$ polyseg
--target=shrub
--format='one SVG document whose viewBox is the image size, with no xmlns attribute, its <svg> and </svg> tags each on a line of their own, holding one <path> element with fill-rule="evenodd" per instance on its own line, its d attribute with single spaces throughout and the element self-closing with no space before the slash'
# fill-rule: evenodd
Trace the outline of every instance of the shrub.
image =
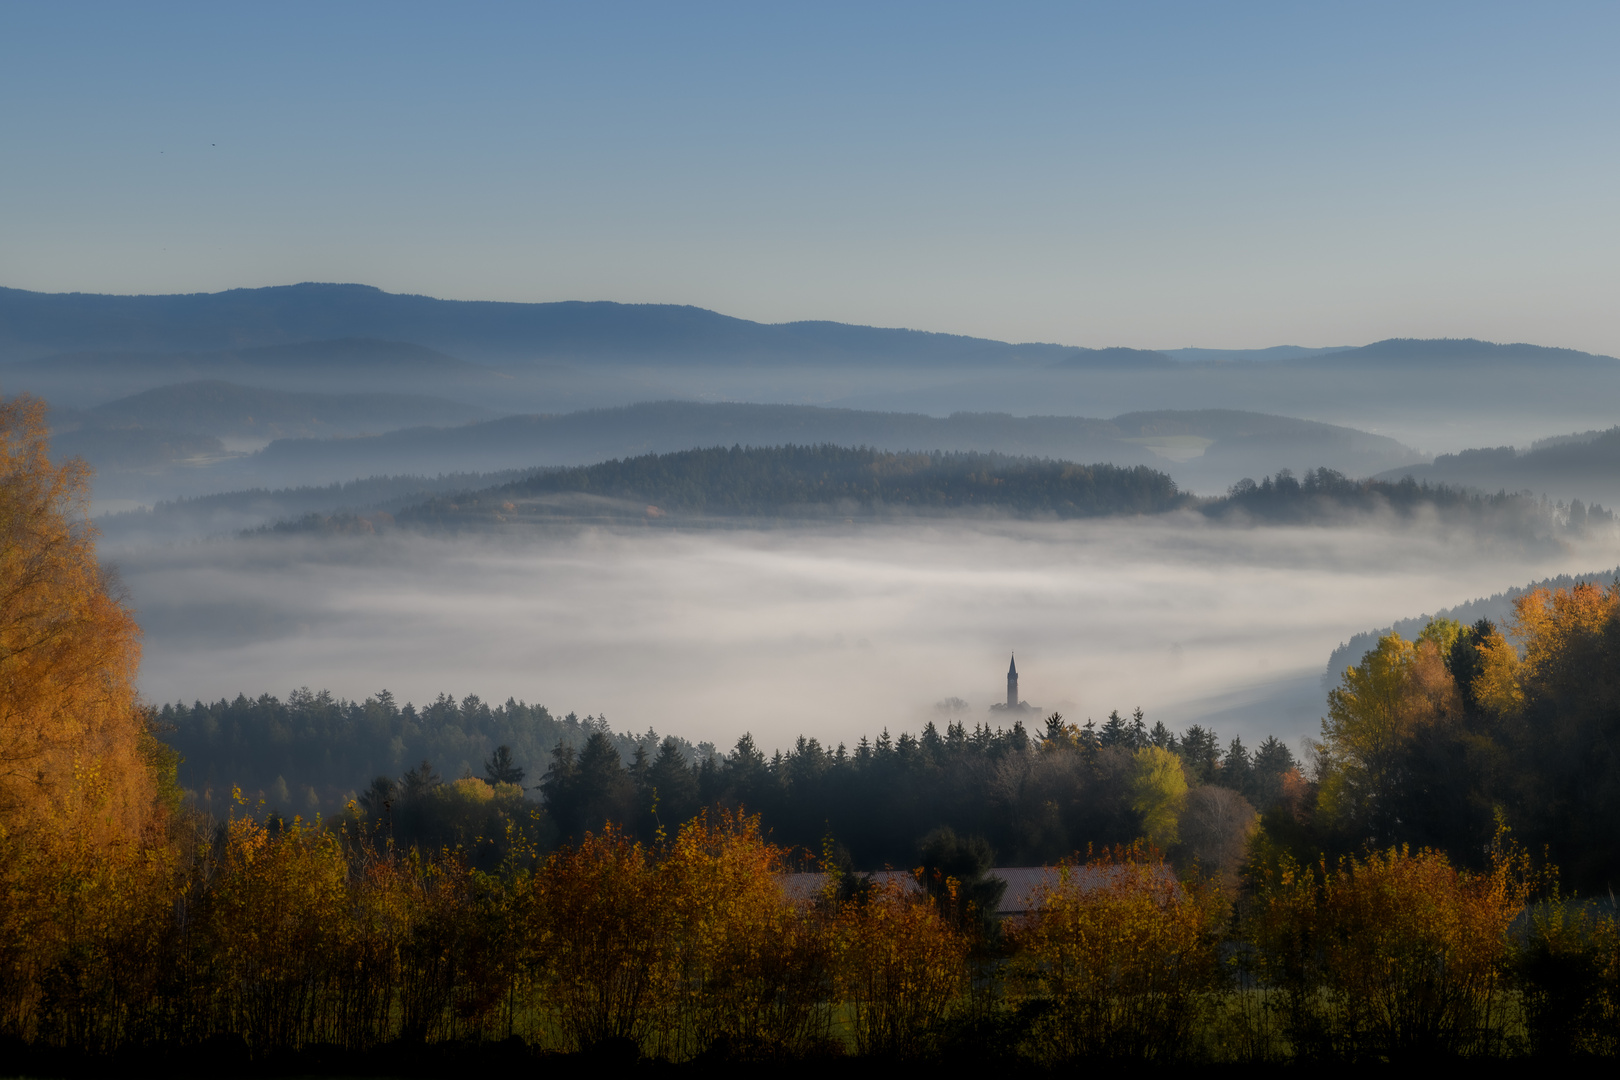
<svg viewBox="0 0 1620 1080">
<path fill-rule="evenodd" d="M 582 1049 L 611 1042 L 629 1042 L 639 1047 L 654 1028 L 657 1013 L 669 998 L 674 917 L 659 895 L 656 867 L 649 851 L 611 825 L 597 835 L 587 833 L 577 846 L 556 851 L 535 877 L 535 926 L 530 940 L 540 962 L 547 1001 L 570 1048 Z"/>
<path fill-rule="evenodd" d="M 1031 1031 L 1033 1055 L 1048 1062 L 1093 1058 L 1165 1059 L 1185 1055 L 1207 994 L 1219 984 L 1220 968 L 1216 930 L 1222 906 L 1218 896 L 1200 884 L 1180 884 L 1155 850 L 1135 846 L 1114 848 L 1080 866 L 1063 865 L 1058 884 L 1044 892 L 1037 912 L 1015 928 L 1013 936 L 1021 951 L 1015 961 L 1015 980 L 1028 1006 L 1041 1014 Z"/>
<path fill-rule="evenodd" d="M 1472 875 L 1454 868 L 1442 852 L 1393 848 L 1303 872 L 1286 859 L 1280 871 L 1265 883 L 1248 925 L 1252 970 L 1277 997 L 1296 1056 L 1368 1059 L 1498 1052 L 1507 1033 L 1506 966 L 1509 959 L 1508 928 L 1528 898 L 1527 869 L 1522 857 L 1501 851 L 1491 874 Z"/>
<path fill-rule="evenodd" d="M 1533 912 L 1516 968 L 1521 987 L 1525 1024 L 1532 1052 L 1542 1057 L 1613 1056 L 1620 1051 L 1620 936 L 1613 911 L 1601 915 L 1590 906 L 1561 902 L 1556 895 Z"/>
<path fill-rule="evenodd" d="M 849 1007 L 857 1052 L 903 1058 L 921 1054 L 967 986 L 969 938 L 952 924 L 929 894 L 908 889 L 901 880 L 892 878 L 874 884 L 841 907 L 837 919 L 838 981 L 841 998 Z"/>
</svg>

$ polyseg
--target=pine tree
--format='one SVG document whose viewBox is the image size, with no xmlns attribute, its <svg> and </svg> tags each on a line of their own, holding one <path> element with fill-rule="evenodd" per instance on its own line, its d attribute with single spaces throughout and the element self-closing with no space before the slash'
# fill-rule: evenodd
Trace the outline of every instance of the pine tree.
<svg viewBox="0 0 1620 1080">
<path fill-rule="evenodd" d="M 1285 743 L 1273 736 L 1268 736 L 1259 746 L 1254 754 L 1252 766 L 1255 773 L 1268 776 L 1275 776 L 1283 774 L 1296 767 L 1295 758 Z"/>
<path fill-rule="evenodd" d="M 1249 754 L 1239 736 L 1232 739 L 1221 762 L 1219 780 L 1222 785 L 1247 795 L 1252 788 L 1252 768 Z"/>
<path fill-rule="evenodd" d="M 1129 732 L 1129 747 L 1134 750 L 1143 748 L 1149 745 L 1149 739 L 1145 723 L 1143 710 L 1138 706 L 1133 712 Z"/>
<path fill-rule="evenodd" d="M 1131 733 L 1126 723 L 1117 710 L 1112 710 L 1102 726 L 1099 737 L 1101 746 L 1105 748 L 1120 747 L 1130 748 Z"/>
<path fill-rule="evenodd" d="M 514 784 L 521 785 L 525 775 L 525 770 L 516 766 L 510 746 L 502 744 L 496 748 L 484 765 L 487 781 L 491 784 Z"/>
<path fill-rule="evenodd" d="M 1095 767 L 1100 749 L 1102 744 L 1094 722 L 1089 718 L 1081 728 L 1079 738 L 1080 749 L 1083 761 L 1090 767 Z"/>
<path fill-rule="evenodd" d="M 1180 756 L 1185 766 L 1188 778 L 1196 784 L 1210 783 L 1215 779 L 1219 765 L 1218 737 L 1214 731 L 1195 724 L 1188 727 L 1180 740 Z"/>
</svg>

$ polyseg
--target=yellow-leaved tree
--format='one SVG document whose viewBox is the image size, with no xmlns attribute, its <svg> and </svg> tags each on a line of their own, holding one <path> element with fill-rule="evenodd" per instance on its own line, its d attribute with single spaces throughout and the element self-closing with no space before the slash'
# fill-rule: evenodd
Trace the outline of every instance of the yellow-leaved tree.
<svg viewBox="0 0 1620 1080">
<path fill-rule="evenodd" d="M 1398 807 L 1406 791 L 1409 751 L 1413 738 L 1425 727 L 1455 721 L 1463 703 L 1443 658 L 1458 629 L 1451 620 L 1436 620 L 1412 643 L 1393 633 L 1380 638 L 1376 648 L 1365 653 L 1361 663 L 1343 673 L 1340 686 L 1330 692 L 1328 715 L 1322 722 L 1322 738 L 1317 744 L 1320 776 L 1319 809 L 1322 819 L 1353 838 L 1387 844 L 1396 838 Z"/>
<path fill-rule="evenodd" d="M 1182 764 L 1177 756 L 1160 747 L 1148 746 L 1137 750 L 1132 758 L 1129 786 L 1132 809 L 1141 815 L 1144 834 L 1149 841 L 1161 849 L 1174 845 L 1179 839 L 1178 821 L 1187 797 L 1188 787 Z"/>
<path fill-rule="evenodd" d="M 156 804 L 144 720 L 136 697 L 135 678 L 140 656 L 139 629 L 131 613 L 109 590 L 95 555 L 94 532 L 85 519 L 90 470 L 80 459 L 53 466 L 47 455 L 46 403 L 26 396 L 0 401 L 0 839 L 32 836 L 36 845 L 52 835 L 99 848 L 137 840 L 152 819 Z"/>
</svg>

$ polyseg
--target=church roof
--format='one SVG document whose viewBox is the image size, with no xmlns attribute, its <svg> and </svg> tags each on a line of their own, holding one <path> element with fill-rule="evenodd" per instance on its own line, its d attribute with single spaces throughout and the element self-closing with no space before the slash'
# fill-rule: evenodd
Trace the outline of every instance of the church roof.
<svg viewBox="0 0 1620 1080">
<path fill-rule="evenodd" d="M 1017 674 L 1015 660 L 1015 656 L 1009 666 L 1008 676 L 1016 676 Z"/>
</svg>

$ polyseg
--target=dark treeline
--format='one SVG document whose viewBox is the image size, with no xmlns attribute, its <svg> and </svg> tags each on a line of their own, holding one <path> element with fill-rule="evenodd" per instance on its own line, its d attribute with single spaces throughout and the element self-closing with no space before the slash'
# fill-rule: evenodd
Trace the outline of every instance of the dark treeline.
<svg viewBox="0 0 1620 1080">
<path fill-rule="evenodd" d="M 1392 512 L 1405 518 L 1426 510 L 1451 523 L 1535 534 L 1568 533 L 1581 534 L 1595 527 L 1614 525 L 1614 515 L 1595 503 L 1589 507 L 1577 500 L 1557 504 L 1522 493 L 1483 494 L 1441 484 L 1420 483 L 1409 476 L 1396 481 L 1350 478 L 1329 468 L 1309 469 L 1299 478 L 1286 468 L 1257 482 L 1247 478 L 1233 485 L 1226 497 L 1203 504 L 1203 512 L 1217 518 L 1240 515 L 1271 522 L 1303 522 L 1329 520 L 1350 513 Z"/>
<path fill-rule="evenodd" d="M 341 814 L 351 802 L 373 826 L 383 820 L 401 843 L 465 843 L 501 833 L 495 822 L 515 821 L 541 847 L 616 823 L 645 840 L 711 806 L 758 812 L 776 843 L 817 852 L 830 836 L 860 869 L 915 865 L 924 837 L 940 828 L 984 841 L 1002 865 L 1041 865 L 1096 844 L 1127 843 L 1142 834 L 1160 805 L 1175 807 L 1170 824 L 1156 825 L 1156 838 L 1184 858 L 1235 875 L 1254 812 L 1298 803 L 1306 784 L 1288 747 L 1271 737 L 1252 750 L 1197 724 L 1178 735 L 1136 713 L 1075 726 L 1055 714 L 1027 729 L 949 724 L 832 747 L 802 735 L 790 749 L 766 755 L 747 734 L 726 754 L 670 736 L 615 734 L 601 718 L 552 717 L 547 709 L 512 701 L 492 709 L 475 695 L 400 708 L 386 691 L 359 703 L 301 689 L 284 703 L 270 696 L 162 709 L 158 724 L 181 757 L 180 780 L 200 808 L 226 813 L 235 787 L 279 817 Z M 1174 775 L 1155 777 L 1153 749 L 1173 759 Z"/>
<path fill-rule="evenodd" d="M 1130 720 L 1114 712 L 1104 724 L 1070 725 L 1054 713 L 1033 736 L 1019 722 L 1009 729 L 948 723 L 943 732 L 930 722 L 919 736 L 883 734 L 831 749 L 801 735 L 792 749 L 766 757 L 746 734 L 728 754 L 689 764 L 673 739 L 621 766 L 606 736 L 594 736 L 579 753 L 567 746 L 554 753 L 541 788 L 559 835 L 573 838 L 615 820 L 650 838 L 660 825 L 689 818 L 704 806 L 732 806 L 759 813 L 776 842 L 816 851 L 831 836 L 861 869 L 915 865 L 925 836 L 940 828 L 985 840 L 1001 865 L 1047 865 L 1091 844 L 1127 843 L 1147 832 L 1158 802 L 1177 804 L 1181 828 L 1160 828 L 1158 840 L 1213 869 L 1236 871 L 1254 804 L 1267 808 L 1293 799 L 1302 785 L 1290 750 L 1269 738 L 1252 755 L 1238 738 L 1222 749 L 1214 732 L 1195 725 L 1178 737 L 1159 724 L 1147 729 L 1139 711 Z M 1181 766 L 1165 787 L 1155 787 L 1153 748 L 1166 752 Z"/>
<path fill-rule="evenodd" d="M 1429 515 L 1449 524 L 1530 538 L 1554 538 L 1614 526 L 1614 514 L 1597 504 L 1552 502 L 1523 493 L 1486 494 L 1412 480 L 1352 479 L 1330 468 L 1312 469 L 1297 477 L 1287 468 L 1258 482 L 1244 478 L 1220 498 L 1198 499 L 1179 492 L 1170 476 L 1145 466 L 1081 465 L 1066 461 L 973 452 L 894 453 L 871 449 L 821 445 L 713 448 L 619 459 L 589 466 L 540 471 L 488 488 L 443 493 L 409 506 L 396 502 L 394 515 L 326 515 L 317 508 L 263 530 L 281 532 L 354 533 L 393 523 L 419 528 L 485 529 L 528 523 L 685 523 L 713 519 L 804 519 L 892 517 L 902 515 L 1000 515 L 1038 520 L 1169 512 L 1190 506 L 1217 520 L 1328 524 L 1366 514 Z"/>
<path fill-rule="evenodd" d="M 348 701 L 304 688 L 281 700 L 269 694 L 203 703 L 166 705 L 155 714 L 155 727 L 183 758 L 179 780 L 204 809 L 224 810 L 235 787 L 285 815 L 333 814 L 364 792 L 375 776 L 397 779 L 425 760 L 450 781 L 471 775 L 484 776 L 482 766 L 500 746 L 532 770 L 560 747 L 581 747 L 597 733 L 627 760 L 642 746 L 656 746 L 658 738 L 652 731 L 640 736 L 612 732 L 604 717 L 553 716 L 547 708 L 512 700 L 492 706 L 473 694 L 459 701 L 445 694 L 419 708 L 408 702 L 401 706 L 387 690 L 361 701 Z M 676 740 L 683 752 L 695 760 L 713 750 Z"/>
<path fill-rule="evenodd" d="M 1152 513 L 1182 505 L 1186 500 L 1166 474 L 1141 466 L 1127 468 L 981 453 L 890 453 L 870 448 L 803 446 L 710 448 L 614 460 L 596 465 L 549 472 L 482 491 L 433 499 L 397 514 L 399 522 L 417 525 L 478 525 L 521 519 L 524 514 L 580 513 L 577 503 L 561 511 L 542 500 L 560 495 L 593 496 L 652 505 L 662 514 L 766 516 L 869 514 L 883 512 L 983 511 L 1021 516 L 1070 518 L 1129 513 Z"/>
</svg>

